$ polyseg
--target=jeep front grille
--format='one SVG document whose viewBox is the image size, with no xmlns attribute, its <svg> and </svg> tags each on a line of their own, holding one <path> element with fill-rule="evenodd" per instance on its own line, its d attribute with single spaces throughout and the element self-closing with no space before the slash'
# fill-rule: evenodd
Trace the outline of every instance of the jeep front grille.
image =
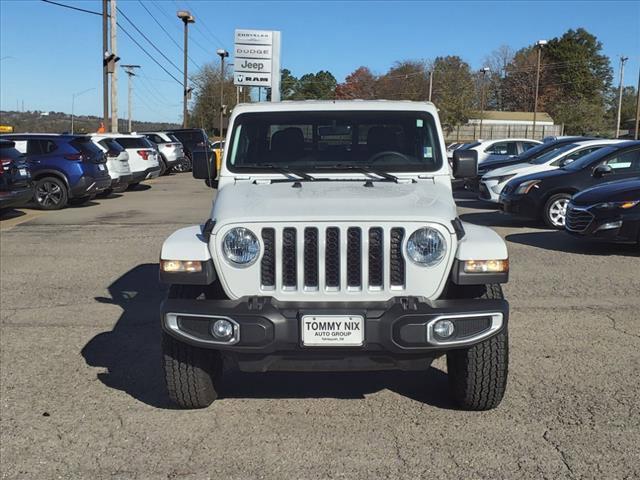
<svg viewBox="0 0 640 480">
<path fill-rule="evenodd" d="M 261 235 L 264 247 L 264 252 L 260 266 L 260 274 L 262 289 L 267 290 L 281 289 L 286 291 L 301 290 L 309 292 L 323 290 L 328 292 L 335 291 L 381 290 L 390 288 L 401 289 L 405 287 L 405 261 L 403 252 L 404 228 L 399 227 L 387 228 L 373 226 L 365 228 L 353 226 L 301 227 L 262 228 Z"/>
</svg>

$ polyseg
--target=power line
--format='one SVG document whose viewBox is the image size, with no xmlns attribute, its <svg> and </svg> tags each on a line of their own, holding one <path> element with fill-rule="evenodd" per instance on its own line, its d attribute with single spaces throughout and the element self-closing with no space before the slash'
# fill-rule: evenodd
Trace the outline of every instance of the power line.
<svg viewBox="0 0 640 480">
<path fill-rule="evenodd" d="M 220 46 L 228 50 L 229 50 L 226 44 L 217 37 L 208 27 L 206 23 L 207 22 L 202 22 L 203 27 L 218 44 Z M 198 16 L 194 8 L 189 2 L 185 0 L 185 4 L 190 7 L 190 9 L 195 13 L 197 18 Z"/>
<path fill-rule="evenodd" d="M 181 31 L 181 28 L 177 24 L 173 22 L 173 18 L 159 5 L 155 1 L 151 0 L 151 2 L 171 23 L 173 25 L 179 30 Z M 197 39 L 192 36 L 189 40 L 194 44 L 200 48 L 207 56 L 211 53 L 207 48 L 202 46 L 197 40 Z"/>
<path fill-rule="evenodd" d="M 138 2 L 152 18 L 155 22 L 167 36 L 178 49 L 182 50 L 182 47 L 178 43 L 169 33 L 152 13 L 144 4 L 141 0 L 138 0 Z M 200 65 L 198 65 L 189 55 L 188 58 L 191 62 L 196 68 L 201 69 Z"/>
</svg>

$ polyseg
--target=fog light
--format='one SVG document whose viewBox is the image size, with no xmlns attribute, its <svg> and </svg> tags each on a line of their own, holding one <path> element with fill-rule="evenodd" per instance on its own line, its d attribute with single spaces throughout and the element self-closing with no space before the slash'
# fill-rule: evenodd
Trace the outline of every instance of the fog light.
<svg viewBox="0 0 640 480">
<path fill-rule="evenodd" d="M 452 336 L 454 332 L 454 324 L 449 320 L 441 320 L 436 322 L 433 328 L 434 334 L 441 338 L 448 338 Z"/>
<path fill-rule="evenodd" d="M 218 319 L 213 325 L 211 329 L 212 335 L 218 339 L 223 340 L 229 340 L 233 335 L 233 325 L 230 321 L 223 319 Z"/>
<path fill-rule="evenodd" d="M 603 224 L 596 229 L 596 233 L 598 231 L 614 229 L 619 228 L 621 227 L 623 222 L 621 221 L 613 221 L 615 222 L 611 222 Z"/>
<path fill-rule="evenodd" d="M 168 273 L 196 273 L 202 271 L 202 262 L 200 261 L 167 260 L 160 260 L 160 266 L 161 270 Z"/>
</svg>

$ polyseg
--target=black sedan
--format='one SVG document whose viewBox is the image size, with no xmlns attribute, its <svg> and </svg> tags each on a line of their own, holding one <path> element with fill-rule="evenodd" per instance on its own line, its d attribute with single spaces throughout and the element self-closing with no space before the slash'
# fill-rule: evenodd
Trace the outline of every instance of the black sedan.
<svg viewBox="0 0 640 480">
<path fill-rule="evenodd" d="M 23 155 L 15 148 L 15 142 L 3 139 L 0 139 L 0 209 L 26 205 L 31 200 L 34 192 L 28 167 Z"/>
<path fill-rule="evenodd" d="M 587 188 L 611 181 L 635 178 L 640 178 L 640 141 L 630 141 L 607 146 L 600 149 L 556 170 L 541 172 L 514 179 L 505 186 L 500 196 L 500 202 L 503 212 L 534 219 L 542 218 L 549 227 L 559 229 L 564 228 L 566 211 L 570 198 L 576 193 Z"/>
<path fill-rule="evenodd" d="M 565 228 L 568 233 L 578 237 L 628 243 L 640 243 L 640 176 L 634 179 L 609 182 L 582 191 L 575 195 L 568 204 L 565 224 Z"/>
</svg>

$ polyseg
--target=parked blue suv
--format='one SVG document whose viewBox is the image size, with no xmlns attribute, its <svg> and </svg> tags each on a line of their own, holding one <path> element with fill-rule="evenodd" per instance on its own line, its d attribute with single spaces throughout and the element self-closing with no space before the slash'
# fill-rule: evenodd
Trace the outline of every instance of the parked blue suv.
<svg viewBox="0 0 640 480">
<path fill-rule="evenodd" d="M 94 144 L 89 136 L 77 135 L 31 134 L 10 134 L 1 137 L 14 141 L 16 149 L 26 154 L 34 184 L 34 201 L 39 208 L 46 210 L 53 210 L 65 207 L 68 203 L 74 205 L 85 203 L 99 193 L 111 187 L 111 180 L 106 165 L 106 158 L 102 150 Z"/>
</svg>

